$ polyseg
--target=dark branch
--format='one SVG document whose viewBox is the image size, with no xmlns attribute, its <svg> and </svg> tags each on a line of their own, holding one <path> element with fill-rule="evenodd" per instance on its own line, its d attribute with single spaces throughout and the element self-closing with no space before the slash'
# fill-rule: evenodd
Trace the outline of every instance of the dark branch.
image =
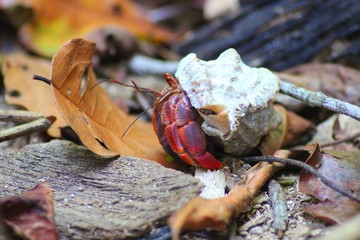
<svg viewBox="0 0 360 240">
<path fill-rule="evenodd" d="M 334 190 L 358 202 L 360 202 L 360 197 L 344 188 L 336 184 L 322 175 L 311 166 L 301 161 L 293 159 L 278 158 L 273 156 L 253 156 L 251 157 L 243 157 L 240 159 L 244 162 L 248 163 L 267 162 L 271 163 L 275 162 L 279 162 L 296 167 L 297 167 L 306 171 L 315 176 L 322 181 L 325 185 Z"/>
</svg>

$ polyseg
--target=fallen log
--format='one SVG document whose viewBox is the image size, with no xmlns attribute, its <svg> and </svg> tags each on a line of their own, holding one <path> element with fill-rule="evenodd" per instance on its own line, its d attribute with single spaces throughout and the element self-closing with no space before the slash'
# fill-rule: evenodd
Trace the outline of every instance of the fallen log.
<svg viewBox="0 0 360 240">
<path fill-rule="evenodd" d="M 201 189 L 201 184 L 193 177 L 174 170 L 165 168 L 154 162 L 136 158 L 120 157 L 118 159 L 108 160 L 95 155 L 85 148 L 67 141 L 55 140 L 44 144 L 29 145 L 20 150 L 8 150 L 0 152 L 0 198 L 18 194 L 31 188 L 41 182 L 47 182 L 51 185 L 54 196 L 55 219 L 60 235 L 60 239 L 115 239 L 134 238 L 146 235 L 154 228 L 164 223 L 170 214 L 181 207 L 191 198 L 197 195 Z M 0 219 L 0 239 L 13 239 L 5 225 Z"/>
</svg>

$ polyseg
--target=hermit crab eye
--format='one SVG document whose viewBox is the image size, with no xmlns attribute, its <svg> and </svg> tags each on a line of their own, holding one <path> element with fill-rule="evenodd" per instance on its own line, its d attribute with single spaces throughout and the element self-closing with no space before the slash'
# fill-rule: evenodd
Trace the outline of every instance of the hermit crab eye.
<svg viewBox="0 0 360 240">
<path fill-rule="evenodd" d="M 179 83 L 177 79 L 169 73 L 165 73 L 164 76 L 165 80 L 166 80 L 170 87 L 175 88 L 177 88 L 179 85 Z"/>
<path fill-rule="evenodd" d="M 210 115 L 214 115 L 217 114 L 213 111 L 209 109 L 198 109 L 199 112 L 207 116 Z"/>
</svg>

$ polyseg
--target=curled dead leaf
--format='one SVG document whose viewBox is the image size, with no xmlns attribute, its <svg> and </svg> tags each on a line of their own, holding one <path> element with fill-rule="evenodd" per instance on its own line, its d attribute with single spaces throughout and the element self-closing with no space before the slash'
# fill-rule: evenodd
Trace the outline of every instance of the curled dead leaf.
<svg viewBox="0 0 360 240">
<path fill-rule="evenodd" d="M 205 199 L 198 197 L 191 200 L 182 208 L 169 218 L 168 223 L 171 229 L 172 229 L 173 239 L 178 239 L 182 229 L 198 229 L 211 228 L 219 230 L 224 230 L 228 225 L 232 219 L 240 213 L 245 211 L 251 202 L 256 196 L 259 191 L 274 174 L 284 167 L 284 165 L 280 163 L 268 163 L 262 162 L 257 164 L 249 170 L 241 182 L 238 183 L 230 192 L 228 196 L 216 199 Z M 273 156 L 287 158 L 290 152 L 282 150 L 278 150 Z"/>
<path fill-rule="evenodd" d="M 53 197 L 51 187 L 46 183 L 41 183 L 32 189 L 17 196 L 0 199 L 0 215 L 7 225 L 19 236 L 25 239 L 34 240 L 54 240 L 58 239 L 58 235 L 54 220 Z"/>
<path fill-rule="evenodd" d="M 104 90 L 97 84 L 97 80 L 91 65 L 92 56 L 95 48 L 95 44 L 83 39 L 73 39 L 60 48 L 54 56 L 52 61 L 51 85 L 54 96 L 56 106 L 64 118 L 78 135 L 83 143 L 93 152 L 103 156 L 125 155 L 130 156 L 134 156 L 154 160 L 166 166 L 174 167 L 174 165 L 165 160 L 165 153 L 159 142 L 151 124 L 140 121 L 137 121 L 130 129 L 122 139 L 121 136 L 135 119 L 116 107 L 111 101 Z M 84 73 L 86 73 L 86 79 L 82 80 Z M 83 81 L 86 82 L 82 88 Z"/>
</svg>

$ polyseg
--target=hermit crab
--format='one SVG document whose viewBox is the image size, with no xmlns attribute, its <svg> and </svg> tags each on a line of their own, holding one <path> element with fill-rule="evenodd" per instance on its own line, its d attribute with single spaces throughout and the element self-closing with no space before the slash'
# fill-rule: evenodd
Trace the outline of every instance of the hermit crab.
<svg viewBox="0 0 360 240">
<path fill-rule="evenodd" d="M 165 79 L 170 85 L 162 91 L 155 103 L 152 122 L 160 142 L 166 151 L 175 158 L 179 158 L 190 164 L 199 166 L 208 169 L 218 169 L 223 166 L 207 149 L 206 135 L 212 136 L 218 144 L 222 146 L 225 152 L 231 155 L 245 155 L 255 148 L 264 136 L 280 124 L 281 118 L 273 108 L 273 100 L 279 89 L 279 79 L 266 68 L 252 68 L 244 64 L 235 49 L 228 49 L 215 60 L 205 61 L 198 59 L 195 54 L 190 54 L 181 60 L 174 77 L 166 72 Z"/>
<path fill-rule="evenodd" d="M 161 144 L 168 154 L 174 158 L 179 158 L 192 165 L 199 166 L 203 168 L 214 170 L 222 168 L 222 163 L 217 160 L 207 149 L 207 142 L 206 137 L 200 126 L 200 117 L 195 108 L 191 104 L 189 99 L 184 91 L 180 89 L 178 80 L 168 73 L 165 73 L 164 76 L 169 86 L 164 89 L 160 94 L 154 106 L 154 113 L 152 119 L 153 126 Z"/>
<path fill-rule="evenodd" d="M 270 132 L 278 127 L 282 119 L 273 107 L 274 96 L 279 90 L 279 78 L 266 68 L 253 68 L 244 64 L 235 49 L 229 49 L 221 53 L 217 60 L 205 61 L 199 59 L 192 53 L 182 59 L 178 66 L 175 77 L 168 73 L 163 75 L 169 86 L 160 93 L 137 87 L 135 83 L 133 87 L 142 92 L 151 92 L 157 96 L 154 106 L 152 121 L 154 129 L 161 144 L 168 154 L 174 158 L 183 160 L 189 164 L 212 170 L 223 168 L 223 164 L 214 157 L 209 151 L 208 136 L 229 155 L 238 156 L 246 155 L 259 145 L 262 138 Z"/>
</svg>

